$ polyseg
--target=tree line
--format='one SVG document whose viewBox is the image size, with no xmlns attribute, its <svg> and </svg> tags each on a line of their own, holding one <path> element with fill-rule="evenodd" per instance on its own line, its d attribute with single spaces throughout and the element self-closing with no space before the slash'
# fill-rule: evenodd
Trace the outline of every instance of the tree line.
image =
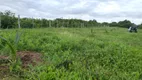
<svg viewBox="0 0 142 80">
<path fill-rule="evenodd" d="M 105 26 L 112 27 L 118 27 L 127 28 L 134 24 L 135 23 L 130 22 L 132 21 L 126 20 L 125 20 L 117 22 L 110 22 L 112 23 L 105 22 L 101 22 L 103 23 L 98 22 L 94 19 L 95 20 L 84 21 L 86 20 L 76 19 L 69 19 L 57 18 L 53 20 L 46 19 L 42 19 L 28 18 L 21 18 L 20 20 L 20 24 L 22 28 L 41 28 L 54 27 L 58 28 L 59 27 L 76 28 L 87 27 L 101 27 Z M 18 17 L 15 17 L 15 13 L 10 12 L 12 11 L 7 10 L 4 12 L 0 12 L 0 28 L 6 29 L 7 28 L 17 28 L 18 24 Z M 142 28 L 142 24 L 138 25 L 136 25 L 140 28 Z"/>
</svg>

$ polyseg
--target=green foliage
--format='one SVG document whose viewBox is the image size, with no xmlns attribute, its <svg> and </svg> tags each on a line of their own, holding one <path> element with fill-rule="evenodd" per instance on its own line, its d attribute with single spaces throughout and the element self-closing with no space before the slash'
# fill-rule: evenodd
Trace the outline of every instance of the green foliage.
<svg viewBox="0 0 142 80">
<path fill-rule="evenodd" d="M 44 56 L 42 56 L 43 62 L 36 66 L 30 66 L 30 68 L 26 70 L 22 69 L 23 73 L 18 75 L 19 77 L 24 79 L 25 80 L 118 80 L 116 79 L 121 80 L 121 79 L 126 80 L 138 80 L 142 78 L 142 64 L 142 52 L 142 48 L 141 50 L 142 44 L 141 42 L 142 38 L 142 34 L 140 29 L 139 33 L 135 34 L 131 34 L 127 32 L 125 28 L 107 27 L 103 27 L 99 28 L 55 28 L 33 29 L 22 29 L 23 31 L 18 44 L 17 45 L 17 50 L 20 51 L 35 51 L 40 53 Z M 10 41 L 11 43 L 15 36 L 16 30 L 3 30 L 1 34 L 2 36 L 7 38 L 6 36 L 11 34 Z M 4 51 L 4 47 L 1 47 L 1 52 L 6 52 Z M 19 68 L 15 66 L 15 68 L 17 68 L 18 69 Z M 17 39 L 19 39 L 18 36 Z"/>
<path fill-rule="evenodd" d="M 5 12 L 1 14 L 1 28 L 5 28 L 3 29 L 10 28 L 15 28 L 16 23 L 17 19 L 15 18 L 15 14 L 9 11 L 5 11 Z"/>
<path fill-rule="evenodd" d="M 126 20 L 118 22 L 118 26 L 125 28 L 129 28 L 132 24 L 129 20 Z"/>
<path fill-rule="evenodd" d="M 114 27 L 115 27 L 119 26 L 117 22 L 113 22 L 108 25 Z"/>
<path fill-rule="evenodd" d="M 16 52 L 15 48 L 9 41 L 4 38 L 0 36 L 0 39 L 4 41 L 2 42 L 5 42 L 9 47 L 11 51 L 11 56 L 13 61 L 16 61 Z"/>
<path fill-rule="evenodd" d="M 142 29 L 142 24 L 141 24 L 137 26 L 139 27 L 138 28 Z"/>
</svg>

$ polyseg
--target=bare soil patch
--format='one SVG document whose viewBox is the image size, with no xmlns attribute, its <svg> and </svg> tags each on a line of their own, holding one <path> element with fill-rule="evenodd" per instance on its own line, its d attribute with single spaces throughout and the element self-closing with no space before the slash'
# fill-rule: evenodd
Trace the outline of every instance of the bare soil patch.
<svg viewBox="0 0 142 80">
<path fill-rule="evenodd" d="M 20 67 L 24 68 L 28 68 L 29 65 L 35 66 L 36 65 L 41 62 L 42 62 L 41 56 L 43 56 L 39 53 L 30 51 L 18 51 L 17 53 L 17 57 L 19 57 L 22 63 L 22 66 Z M 9 66 L 8 66 L 10 58 L 8 56 L 4 56 L 0 55 L 0 79 L 2 79 L 2 77 L 7 76 L 5 75 L 9 75 L 8 74 L 10 70 L 9 71 Z"/>
<path fill-rule="evenodd" d="M 28 51 L 19 51 L 21 52 L 17 52 L 17 56 L 20 57 L 22 63 L 22 67 L 24 67 L 24 68 L 29 66 L 27 65 L 33 65 L 34 66 L 38 64 L 40 62 L 42 62 L 41 55 L 40 53 Z"/>
</svg>

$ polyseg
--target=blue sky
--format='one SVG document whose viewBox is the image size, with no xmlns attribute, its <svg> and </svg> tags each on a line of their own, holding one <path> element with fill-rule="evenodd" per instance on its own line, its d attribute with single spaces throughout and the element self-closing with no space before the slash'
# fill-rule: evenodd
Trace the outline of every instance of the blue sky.
<svg viewBox="0 0 142 80">
<path fill-rule="evenodd" d="M 19 13 L 21 16 L 22 17 L 28 17 L 33 18 L 31 17 L 38 18 L 44 18 L 49 19 L 62 18 L 60 17 L 67 18 L 76 18 L 80 19 L 87 20 L 95 19 L 100 22 L 110 22 L 114 21 L 118 22 L 118 21 L 127 19 L 137 24 L 138 24 L 142 23 L 142 0 L 0 0 L 0 11 L 10 10 L 18 15 Z"/>
</svg>

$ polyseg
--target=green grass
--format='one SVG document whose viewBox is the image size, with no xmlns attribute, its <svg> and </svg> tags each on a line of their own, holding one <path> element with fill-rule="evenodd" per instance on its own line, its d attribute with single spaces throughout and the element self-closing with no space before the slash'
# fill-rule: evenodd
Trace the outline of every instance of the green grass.
<svg viewBox="0 0 142 80">
<path fill-rule="evenodd" d="M 104 27 L 100 28 L 56 28 L 34 29 L 21 29 L 22 36 L 21 34 L 17 49 L 19 51 L 35 51 L 40 53 L 43 54 L 42 60 L 43 59 L 44 60 L 44 64 L 38 65 L 40 66 L 33 67 L 32 66 L 30 70 L 23 70 L 23 74 L 19 75 L 18 76 L 23 79 L 39 80 L 94 80 L 141 80 L 142 78 L 142 30 L 138 30 L 138 33 L 130 33 L 124 28 L 114 28 Z M 14 43 L 15 36 L 16 34 L 16 30 L 14 29 L 10 29 L 12 30 L 1 30 L 0 32 L 0 36 L 1 36 L 7 39 L 12 43 Z M 0 40 L 0 54 L 3 55 L 7 55 L 11 52 L 10 51 L 8 47 L 5 43 Z M 72 61 L 72 65 L 71 63 L 67 69 L 64 65 L 68 65 L 68 64 L 61 65 L 59 69 L 56 66 L 66 61 Z M 16 72 L 15 75 L 17 75 Z"/>
</svg>

